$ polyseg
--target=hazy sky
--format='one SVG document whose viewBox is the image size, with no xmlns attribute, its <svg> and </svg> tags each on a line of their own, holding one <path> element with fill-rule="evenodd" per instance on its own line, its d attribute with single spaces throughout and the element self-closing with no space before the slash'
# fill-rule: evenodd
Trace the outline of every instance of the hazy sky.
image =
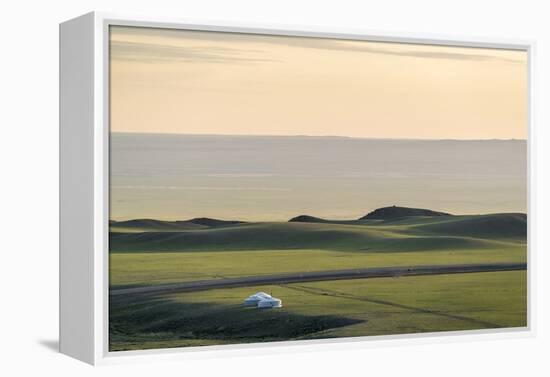
<svg viewBox="0 0 550 377">
<path fill-rule="evenodd" d="M 306 38 L 172 30 L 166 29 L 111 27 L 111 130 L 117 132 L 284 135 L 330 135 L 383 138 L 455 138 L 460 139 L 527 138 L 527 54 L 523 51 L 467 48 Z"/>
</svg>

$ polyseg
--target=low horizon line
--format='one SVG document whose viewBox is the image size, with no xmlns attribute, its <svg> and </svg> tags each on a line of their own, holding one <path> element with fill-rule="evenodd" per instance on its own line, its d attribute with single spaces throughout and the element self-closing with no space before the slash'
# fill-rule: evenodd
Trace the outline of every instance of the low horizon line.
<svg viewBox="0 0 550 377">
<path fill-rule="evenodd" d="M 314 138 L 332 138 L 355 139 L 384 140 L 399 140 L 422 141 L 527 141 L 527 138 L 470 138 L 425 138 L 403 137 L 380 137 L 358 136 L 330 135 L 317 135 L 295 134 L 228 134 L 206 133 L 194 133 L 160 132 L 148 132 L 126 131 L 108 131 L 112 134 L 128 134 L 151 135 L 166 135 L 189 136 L 214 136 L 237 137 L 291 137 Z"/>
</svg>

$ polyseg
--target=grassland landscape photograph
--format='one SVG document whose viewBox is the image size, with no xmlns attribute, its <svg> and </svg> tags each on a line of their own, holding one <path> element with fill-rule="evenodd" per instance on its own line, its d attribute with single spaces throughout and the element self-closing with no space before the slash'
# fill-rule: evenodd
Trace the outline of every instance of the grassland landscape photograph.
<svg viewBox="0 0 550 377">
<path fill-rule="evenodd" d="M 113 351 L 475 330 L 527 327 L 527 57 L 526 51 L 429 45 L 111 26 L 110 33 L 110 120 L 109 349 Z"/>
</svg>

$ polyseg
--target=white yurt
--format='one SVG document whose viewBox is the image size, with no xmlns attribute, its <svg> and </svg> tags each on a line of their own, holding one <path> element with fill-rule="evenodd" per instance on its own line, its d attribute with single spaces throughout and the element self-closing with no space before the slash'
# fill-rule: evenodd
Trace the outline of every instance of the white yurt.
<svg viewBox="0 0 550 377">
<path fill-rule="evenodd" d="M 269 297 L 271 298 L 266 298 L 259 301 L 257 305 L 258 308 L 263 309 L 274 308 L 278 308 L 282 307 L 282 300 L 279 299 L 274 297 Z"/>
<path fill-rule="evenodd" d="M 272 299 L 271 295 L 268 294 L 264 292 L 257 292 L 244 300 L 244 305 L 247 306 L 252 306 L 257 307 L 259 302 L 265 299 Z"/>
</svg>

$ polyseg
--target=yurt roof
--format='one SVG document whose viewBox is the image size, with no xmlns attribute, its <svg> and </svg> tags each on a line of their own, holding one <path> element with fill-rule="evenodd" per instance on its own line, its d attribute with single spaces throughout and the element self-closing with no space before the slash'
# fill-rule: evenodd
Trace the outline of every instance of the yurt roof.
<svg viewBox="0 0 550 377">
<path fill-rule="evenodd" d="M 270 302 L 281 302 L 281 300 L 277 298 L 273 297 L 268 297 L 270 298 L 266 298 L 263 300 L 261 301 Z"/>
<path fill-rule="evenodd" d="M 258 292 L 248 297 L 247 299 L 268 299 L 272 297 L 272 296 L 264 292 Z"/>
</svg>

